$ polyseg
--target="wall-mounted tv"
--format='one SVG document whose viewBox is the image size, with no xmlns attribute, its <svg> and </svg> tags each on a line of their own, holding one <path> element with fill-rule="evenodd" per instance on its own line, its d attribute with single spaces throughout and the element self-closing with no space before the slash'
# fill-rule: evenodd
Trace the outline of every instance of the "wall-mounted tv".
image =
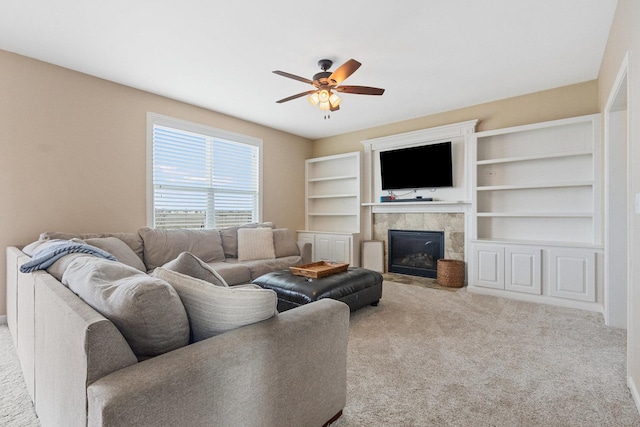
<svg viewBox="0 0 640 427">
<path fill-rule="evenodd" d="M 415 189 L 420 188 L 453 187 L 452 158 L 452 147 L 450 142 L 431 144 L 408 148 L 380 152 L 380 166 L 382 186 L 382 190 Z"/>
</svg>

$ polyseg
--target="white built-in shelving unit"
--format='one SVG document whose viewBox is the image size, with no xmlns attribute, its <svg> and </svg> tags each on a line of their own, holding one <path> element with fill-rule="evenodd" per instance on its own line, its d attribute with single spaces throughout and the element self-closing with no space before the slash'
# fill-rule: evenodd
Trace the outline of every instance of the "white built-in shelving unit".
<svg viewBox="0 0 640 427">
<path fill-rule="evenodd" d="M 472 225 L 469 288 L 473 290 L 491 289 L 537 295 L 538 299 L 552 299 L 554 303 L 597 310 L 601 307 L 598 285 L 598 264 L 602 254 L 602 176 L 599 114 L 476 133 L 473 147 L 475 160 L 472 176 Z"/>
<path fill-rule="evenodd" d="M 347 153 L 310 159 L 306 160 L 306 202 L 305 211 L 306 219 L 305 230 L 298 230 L 298 240 L 313 243 L 313 261 L 321 260 L 347 262 L 356 265 L 358 261 L 358 252 L 361 223 L 361 167 L 360 152 Z"/>
</svg>

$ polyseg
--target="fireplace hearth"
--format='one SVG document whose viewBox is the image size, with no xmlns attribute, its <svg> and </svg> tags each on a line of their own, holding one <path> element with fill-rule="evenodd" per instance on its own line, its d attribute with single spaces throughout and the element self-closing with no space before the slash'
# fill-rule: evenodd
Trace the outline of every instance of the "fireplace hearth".
<svg viewBox="0 0 640 427">
<path fill-rule="evenodd" d="M 437 260 L 444 257 L 444 232 L 440 231 L 404 230 L 388 230 L 388 243 L 389 247 L 388 264 L 388 271 L 392 273 L 397 273 L 424 277 L 437 278 Z"/>
</svg>

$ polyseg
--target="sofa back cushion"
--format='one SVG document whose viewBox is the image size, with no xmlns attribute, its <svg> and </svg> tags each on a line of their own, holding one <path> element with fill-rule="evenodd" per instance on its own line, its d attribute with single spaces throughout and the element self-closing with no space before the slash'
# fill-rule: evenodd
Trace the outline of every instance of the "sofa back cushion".
<svg viewBox="0 0 640 427">
<path fill-rule="evenodd" d="M 170 283 L 176 290 L 180 296 L 189 317 L 193 341 L 198 341 L 221 334 L 236 328 L 268 319 L 277 314 L 277 297 L 275 291 L 263 289 L 256 285 L 244 285 L 232 287 L 222 287 L 179 273 L 162 268 L 158 268 L 154 271 L 153 275 Z"/>
<path fill-rule="evenodd" d="M 219 232 L 215 229 L 201 230 L 178 229 L 172 230 L 166 230 L 147 227 L 143 227 L 138 231 L 144 243 L 144 262 L 148 272 L 176 258 L 183 252 L 189 252 L 206 263 L 217 261 L 224 261 L 225 257 Z"/>
<path fill-rule="evenodd" d="M 141 259 L 136 254 L 125 242 L 115 237 L 104 237 L 100 238 L 91 238 L 83 240 L 85 243 L 99 248 L 111 254 L 120 262 L 135 268 L 140 271 L 145 272 L 146 270 L 145 266 Z"/>
<path fill-rule="evenodd" d="M 124 264 L 93 257 L 81 257 L 73 260 L 68 266 L 61 280 L 85 302 L 113 323 L 120 331 L 140 361 L 187 345 L 189 341 L 189 322 L 184 308 L 176 291 L 165 281 L 152 277 Z"/>
</svg>

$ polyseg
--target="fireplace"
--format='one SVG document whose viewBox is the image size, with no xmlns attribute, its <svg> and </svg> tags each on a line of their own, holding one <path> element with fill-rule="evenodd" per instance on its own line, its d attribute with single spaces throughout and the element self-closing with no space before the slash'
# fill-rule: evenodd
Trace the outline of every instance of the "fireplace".
<svg viewBox="0 0 640 427">
<path fill-rule="evenodd" d="M 388 272 L 433 278 L 437 277 L 437 260 L 444 257 L 444 232 L 440 231 L 404 230 L 388 230 Z"/>
</svg>

